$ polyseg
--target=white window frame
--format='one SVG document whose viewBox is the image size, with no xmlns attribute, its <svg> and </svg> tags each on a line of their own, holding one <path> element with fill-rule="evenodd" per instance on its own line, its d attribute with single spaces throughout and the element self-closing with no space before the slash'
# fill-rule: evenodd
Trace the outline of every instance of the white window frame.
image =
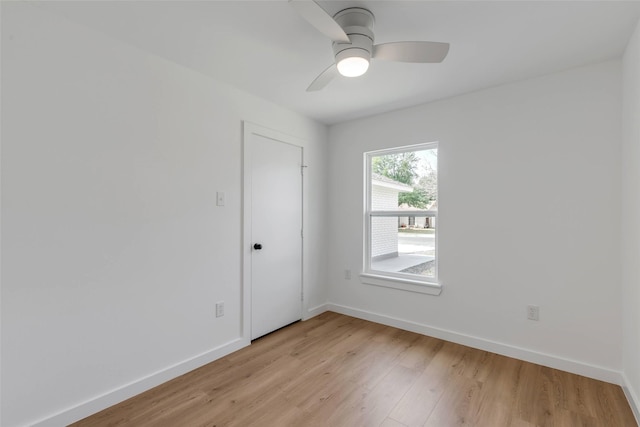
<svg viewBox="0 0 640 427">
<path fill-rule="evenodd" d="M 408 212 L 404 210 L 371 210 L 371 203 L 372 181 L 371 176 L 372 158 L 384 155 L 397 154 L 406 152 L 419 151 L 438 148 L 438 141 L 373 151 L 364 153 L 365 186 L 364 205 L 364 250 L 363 271 L 360 275 L 362 283 L 420 293 L 434 295 L 439 295 L 442 290 L 442 286 L 438 279 L 438 234 L 437 228 L 435 235 L 435 262 L 434 277 L 424 277 L 413 274 L 372 270 L 371 265 L 371 223 L 373 217 L 391 217 L 407 216 Z M 411 216 L 435 217 L 437 225 L 438 211 L 424 210 L 411 211 Z"/>
</svg>

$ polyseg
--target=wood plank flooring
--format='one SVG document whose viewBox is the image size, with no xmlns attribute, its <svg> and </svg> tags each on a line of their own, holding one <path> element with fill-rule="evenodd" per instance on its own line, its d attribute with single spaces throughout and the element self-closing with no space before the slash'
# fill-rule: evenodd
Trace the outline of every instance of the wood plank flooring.
<svg viewBox="0 0 640 427">
<path fill-rule="evenodd" d="M 417 334 L 334 313 L 328 312 L 307 321 L 295 324 L 255 341 L 252 345 L 76 423 L 73 426 L 209 426 L 249 426 L 414 427 L 483 426 L 492 427 L 573 426 L 624 427 L 637 425 L 622 390 L 618 386 Z"/>
</svg>

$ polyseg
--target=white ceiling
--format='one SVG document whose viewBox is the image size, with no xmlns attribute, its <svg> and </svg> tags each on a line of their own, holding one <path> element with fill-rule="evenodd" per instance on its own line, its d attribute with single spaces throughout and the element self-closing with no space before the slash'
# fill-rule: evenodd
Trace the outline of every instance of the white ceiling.
<svg viewBox="0 0 640 427">
<path fill-rule="evenodd" d="M 320 5 L 331 14 L 350 6 L 365 7 L 374 12 L 376 43 L 407 40 L 426 40 L 448 42 L 452 45 L 448 56 L 442 64 L 408 64 L 374 61 L 367 74 L 359 78 L 340 78 L 320 92 L 308 93 L 304 90 L 319 73 L 332 63 L 331 43 L 297 14 L 286 1 L 147 1 L 37 2 L 38 6 L 57 13 L 150 52 L 228 83 L 325 123 L 330 124 L 431 101 L 501 84 L 559 71 L 582 65 L 620 57 L 640 15 L 640 1 L 466 1 L 319 1 Z"/>
</svg>

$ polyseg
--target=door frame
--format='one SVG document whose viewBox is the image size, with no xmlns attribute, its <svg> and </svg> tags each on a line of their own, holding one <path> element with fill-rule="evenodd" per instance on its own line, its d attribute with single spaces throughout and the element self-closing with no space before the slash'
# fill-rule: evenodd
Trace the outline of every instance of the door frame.
<svg viewBox="0 0 640 427">
<path fill-rule="evenodd" d="M 252 288 L 252 271 L 251 267 L 252 247 L 251 234 L 252 214 L 252 189 L 251 148 L 249 141 L 252 135 L 256 135 L 271 139 L 297 147 L 301 149 L 301 211 L 302 215 L 301 220 L 302 233 L 301 240 L 301 301 L 301 315 L 303 319 L 306 309 L 304 269 L 305 255 L 304 247 L 305 223 L 305 182 L 303 173 L 305 161 L 304 142 L 297 138 L 272 129 L 243 120 L 242 155 L 242 189 L 243 193 L 242 202 L 242 260 L 241 299 L 242 309 L 241 332 L 242 338 L 248 345 L 251 341 L 251 326 L 252 304 L 251 298 Z"/>
</svg>

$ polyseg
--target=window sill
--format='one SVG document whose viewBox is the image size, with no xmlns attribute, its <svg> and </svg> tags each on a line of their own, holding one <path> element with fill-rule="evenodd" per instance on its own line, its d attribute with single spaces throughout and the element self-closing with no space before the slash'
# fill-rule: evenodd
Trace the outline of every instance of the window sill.
<svg viewBox="0 0 640 427">
<path fill-rule="evenodd" d="M 412 292 L 431 295 L 439 295 L 442 291 L 442 285 L 438 283 L 420 281 L 379 275 L 368 273 L 360 273 L 361 282 L 365 284 L 396 289 Z"/>
</svg>

